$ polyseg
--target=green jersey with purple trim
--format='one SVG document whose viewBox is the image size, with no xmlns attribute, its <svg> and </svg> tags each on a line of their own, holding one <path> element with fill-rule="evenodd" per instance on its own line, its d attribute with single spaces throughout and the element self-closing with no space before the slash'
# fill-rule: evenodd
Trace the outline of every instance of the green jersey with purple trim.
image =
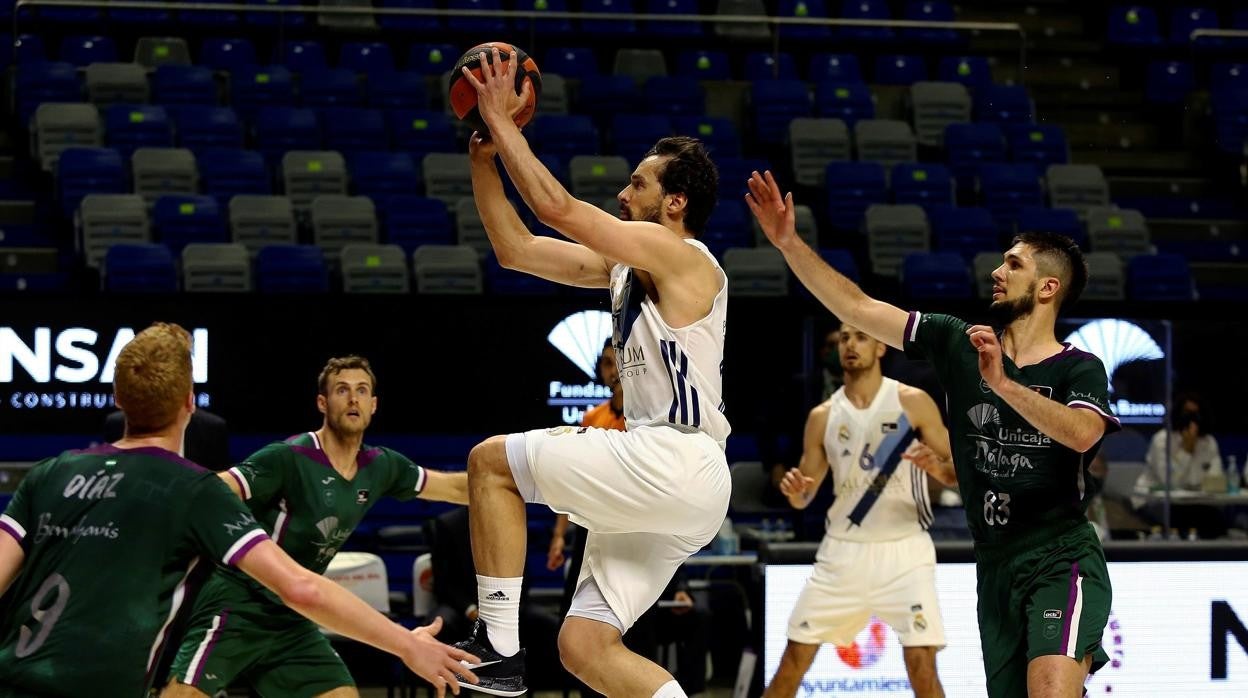
<svg viewBox="0 0 1248 698">
<path fill-rule="evenodd" d="M 268 538 L 249 511 L 214 474 L 170 452 L 154 447 L 122 449 L 106 445 L 83 451 L 73 451 L 37 464 L 23 480 L 0 520 L 0 535 L 10 535 L 20 543 L 25 555 L 21 571 L 0 604 L 0 696 L 7 692 L 51 695 L 135 697 L 145 695 L 168 628 L 187 595 L 186 581 L 199 565 L 235 564 L 256 544 Z"/>
<path fill-rule="evenodd" d="M 279 545 L 299 564 L 322 575 L 336 553 L 375 502 L 383 496 L 406 500 L 416 497 L 425 488 L 426 471 L 401 454 L 388 448 L 362 446 L 357 455 L 357 472 L 352 480 L 345 480 L 332 465 L 313 432 L 307 432 L 267 446 L 226 472 L 236 480 L 251 511 Z M 275 595 L 240 573 L 225 571 L 219 575 L 251 588 L 252 592 L 277 602 Z"/>
<path fill-rule="evenodd" d="M 999 545 L 1049 529 L 1067 528 L 1086 519 L 1087 504 L 1098 486 L 1087 470 L 1099 447 L 1099 443 L 1086 453 L 1076 452 L 1038 431 L 989 388 L 979 372 L 978 354 L 965 333 L 971 325 L 950 315 L 911 313 L 905 329 L 904 348 L 909 357 L 930 359 L 947 394 L 950 441 L 961 494 L 972 534 L 978 544 Z M 1061 352 L 1036 364 L 1020 368 L 1008 357 L 1002 357 L 1006 376 L 1042 395 L 1071 407 L 1091 410 L 1106 420 L 1107 433 L 1121 428 L 1109 407 L 1108 377 L 1100 358 L 1066 344 Z"/>
</svg>

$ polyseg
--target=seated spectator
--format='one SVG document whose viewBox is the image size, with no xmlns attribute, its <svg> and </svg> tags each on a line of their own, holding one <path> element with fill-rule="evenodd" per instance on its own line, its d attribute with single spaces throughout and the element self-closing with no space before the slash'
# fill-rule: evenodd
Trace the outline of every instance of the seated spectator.
<svg viewBox="0 0 1248 698">
<path fill-rule="evenodd" d="M 1206 477 L 1220 475 L 1223 470 L 1218 444 L 1212 434 L 1208 433 L 1208 422 L 1197 395 L 1188 395 L 1176 398 L 1171 430 L 1161 429 L 1153 436 L 1146 457 L 1146 468 L 1137 481 L 1136 489 L 1142 493 L 1164 490 L 1166 483 L 1167 453 L 1167 437 L 1171 471 L 1170 484 L 1172 490 L 1200 491 Z M 1170 526 L 1182 536 L 1194 528 L 1201 539 L 1219 538 L 1228 531 L 1222 509 L 1209 506 L 1171 503 Z M 1164 522 L 1164 503 L 1134 497 L 1133 502 L 1141 516 L 1156 524 Z"/>
</svg>

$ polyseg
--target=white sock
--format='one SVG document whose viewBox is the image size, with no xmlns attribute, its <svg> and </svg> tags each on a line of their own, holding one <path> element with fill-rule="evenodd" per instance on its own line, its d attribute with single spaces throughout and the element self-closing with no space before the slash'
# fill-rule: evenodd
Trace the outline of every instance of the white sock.
<svg viewBox="0 0 1248 698">
<path fill-rule="evenodd" d="M 500 578 L 477 575 L 479 618 L 485 622 L 489 641 L 495 650 L 505 657 L 515 655 L 520 649 L 518 634 L 519 602 L 523 577 Z"/>
<path fill-rule="evenodd" d="M 681 688 L 676 680 L 673 679 L 658 688 L 652 698 L 687 698 L 686 694 Z"/>
</svg>

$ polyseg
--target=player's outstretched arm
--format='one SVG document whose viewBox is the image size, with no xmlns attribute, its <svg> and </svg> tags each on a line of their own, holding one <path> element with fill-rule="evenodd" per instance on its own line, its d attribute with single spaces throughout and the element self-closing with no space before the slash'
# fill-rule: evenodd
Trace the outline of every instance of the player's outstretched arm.
<svg viewBox="0 0 1248 698">
<path fill-rule="evenodd" d="M 24 560 L 24 552 L 18 540 L 8 534 L 4 528 L 0 528 L 0 599 L 4 594 L 10 585 L 20 571 Z"/>
<path fill-rule="evenodd" d="M 815 407 L 809 414 L 804 430 L 803 449 L 799 467 L 790 469 L 781 480 L 780 487 L 781 491 L 788 499 L 790 505 L 797 509 L 805 509 L 813 499 L 826 475 L 829 467 L 823 444 L 823 437 L 827 427 L 829 408 L 826 403 Z"/>
<path fill-rule="evenodd" d="M 501 266 L 567 285 L 592 288 L 607 287 L 611 265 L 602 256 L 585 246 L 548 237 L 534 236 L 521 219 L 506 196 L 495 162 L 497 150 L 493 142 L 474 133 L 470 141 L 470 156 L 474 199 L 492 247 Z"/>
<path fill-rule="evenodd" d="M 491 138 L 512 180 L 526 203 L 542 222 L 607 259 L 650 272 L 660 278 L 677 269 L 686 269 L 701 258 L 701 253 L 683 242 L 664 227 L 655 223 L 623 221 L 595 206 L 574 198 L 535 156 L 512 118 L 527 103 L 528 82 L 520 96 L 515 93 L 513 69 L 517 62 L 515 53 L 504 63 L 495 48 L 492 62 L 481 61 L 481 81 L 468 71 L 463 73 L 477 91 L 479 112 L 490 129 Z"/>
<path fill-rule="evenodd" d="M 240 569 L 279 596 L 284 604 L 325 628 L 398 656 L 414 673 L 431 682 L 442 697 L 444 689 L 449 687 L 453 693 L 459 694 L 458 674 L 475 683 L 476 677 L 461 664 L 461 660 L 477 665 L 481 659 L 432 639 L 440 626 L 440 621 L 415 631 L 409 631 L 388 619 L 341 586 L 302 567 L 270 540 L 264 540 L 253 547 L 236 564 Z"/>
<path fill-rule="evenodd" d="M 469 504 L 468 497 L 468 484 L 466 472 L 447 472 L 431 470 L 425 470 L 427 481 L 417 497 L 423 499 L 465 505 Z"/>
<path fill-rule="evenodd" d="M 928 393 L 912 386 L 904 385 L 899 388 L 899 400 L 910 422 L 919 433 L 920 443 L 914 444 L 907 452 L 906 456 L 917 466 L 943 485 L 949 487 L 957 487 L 956 473 L 953 464 L 948 431 L 941 417 L 938 407 Z"/>
<path fill-rule="evenodd" d="M 807 289 L 840 320 L 861 328 L 873 337 L 895 348 L 902 349 L 908 314 L 895 306 L 870 298 L 853 282 L 832 268 L 797 235 L 795 227 L 795 208 L 792 193 L 783 196 L 771 172 L 761 174 L 754 172 L 748 182 L 749 191 L 745 200 L 769 240 L 783 254 L 787 263 Z"/>
</svg>

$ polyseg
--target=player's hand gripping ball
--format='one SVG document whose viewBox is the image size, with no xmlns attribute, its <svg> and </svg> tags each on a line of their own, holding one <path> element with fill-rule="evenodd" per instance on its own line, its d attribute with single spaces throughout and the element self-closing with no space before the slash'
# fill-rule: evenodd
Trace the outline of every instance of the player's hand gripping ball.
<svg viewBox="0 0 1248 698">
<path fill-rule="evenodd" d="M 494 51 L 497 48 L 500 65 L 494 68 L 499 75 L 510 60 L 512 51 L 516 53 L 516 65 L 511 72 L 514 79 L 514 87 L 517 95 L 523 94 L 524 83 L 527 79 L 531 85 L 527 100 L 514 116 L 515 125 L 522 127 L 532 119 L 541 90 L 541 75 L 535 61 L 522 50 L 506 42 L 488 42 L 469 49 L 457 62 L 452 72 L 452 78 L 449 90 L 449 101 L 456 116 L 471 125 L 474 130 L 487 135 L 488 129 L 479 113 L 477 89 L 464 74 L 463 68 L 467 68 L 477 80 L 483 82 L 481 54 L 485 54 L 487 68 L 493 67 Z"/>
</svg>

